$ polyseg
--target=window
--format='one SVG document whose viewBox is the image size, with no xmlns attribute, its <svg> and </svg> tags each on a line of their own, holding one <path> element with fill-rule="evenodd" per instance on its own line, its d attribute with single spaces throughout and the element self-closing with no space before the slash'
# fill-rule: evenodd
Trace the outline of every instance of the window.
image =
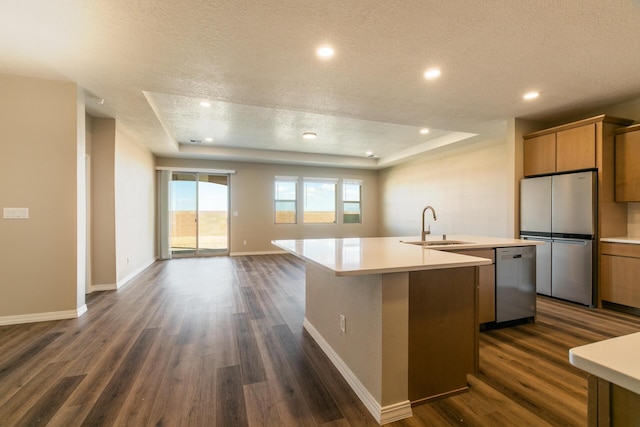
<svg viewBox="0 0 640 427">
<path fill-rule="evenodd" d="M 327 178 L 304 178 L 304 223 L 312 223 L 323 224 L 336 223 L 336 191 L 337 179 Z"/>
<path fill-rule="evenodd" d="M 347 179 L 343 179 L 343 223 L 362 223 L 361 212 L 361 196 L 362 180 Z"/>
<path fill-rule="evenodd" d="M 275 224 L 293 224 L 297 223 L 297 177 L 282 177 L 276 176 L 275 183 Z"/>
</svg>

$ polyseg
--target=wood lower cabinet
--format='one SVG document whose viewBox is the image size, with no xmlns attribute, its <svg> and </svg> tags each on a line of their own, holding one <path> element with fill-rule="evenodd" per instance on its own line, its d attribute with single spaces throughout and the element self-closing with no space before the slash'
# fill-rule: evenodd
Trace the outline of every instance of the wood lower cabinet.
<svg viewBox="0 0 640 427">
<path fill-rule="evenodd" d="M 615 142 L 615 200 L 618 202 L 636 202 L 640 201 L 640 125 L 636 125 L 616 131 Z"/>
<path fill-rule="evenodd" d="M 467 375 L 477 371 L 479 362 L 478 353 L 479 330 L 477 320 L 477 272 L 476 267 L 454 268 L 409 272 L 409 311 L 408 396 L 412 404 L 424 403 L 434 399 L 462 392 L 468 390 Z"/>
<path fill-rule="evenodd" d="M 607 427 L 640 426 L 640 395 L 629 390 L 595 376 L 589 374 L 588 381 L 588 427 Z"/>
<path fill-rule="evenodd" d="M 492 259 L 492 265 L 484 265 L 478 267 L 479 276 L 478 285 L 479 294 L 478 298 L 479 306 L 479 323 L 495 322 L 496 318 L 496 309 L 495 300 L 496 296 L 495 289 L 495 249 L 469 249 L 465 250 L 456 250 L 450 251 L 461 254 L 478 257 Z"/>
<path fill-rule="evenodd" d="M 640 308 L 640 269 L 640 245 L 615 243 L 601 243 L 601 261 L 600 300 L 635 308 Z"/>
</svg>

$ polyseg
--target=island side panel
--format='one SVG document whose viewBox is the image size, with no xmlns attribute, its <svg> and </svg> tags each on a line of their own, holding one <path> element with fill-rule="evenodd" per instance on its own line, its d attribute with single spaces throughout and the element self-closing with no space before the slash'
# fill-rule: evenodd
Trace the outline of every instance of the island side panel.
<svg viewBox="0 0 640 427">
<path fill-rule="evenodd" d="M 306 322 L 311 324 L 354 375 L 379 406 L 382 402 L 382 377 L 381 373 L 382 345 L 382 275 L 337 276 L 328 270 L 308 262 L 306 266 Z M 340 314 L 346 316 L 346 333 L 340 330 Z"/>
<path fill-rule="evenodd" d="M 408 368 L 409 314 L 409 272 L 403 272 L 382 275 L 382 367 L 382 407 L 404 403 L 409 409 L 408 392 L 409 372 Z"/>
<path fill-rule="evenodd" d="M 399 412 L 410 412 L 407 393 L 408 379 L 408 273 L 375 274 L 354 276 L 335 276 L 332 272 L 307 262 L 306 287 L 306 323 L 311 324 L 354 375 L 374 401 L 377 408 L 383 412 L 390 408 L 407 407 Z M 346 316 L 346 332 L 340 331 L 340 314 Z"/>
<path fill-rule="evenodd" d="M 478 328 L 477 303 L 477 272 L 475 267 L 458 268 L 410 272 L 409 284 L 409 399 L 415 404 L 467 390 L 466 375 L 475 372 L 477 364 L 478 350 L 477 332 Z"/>
</svg>

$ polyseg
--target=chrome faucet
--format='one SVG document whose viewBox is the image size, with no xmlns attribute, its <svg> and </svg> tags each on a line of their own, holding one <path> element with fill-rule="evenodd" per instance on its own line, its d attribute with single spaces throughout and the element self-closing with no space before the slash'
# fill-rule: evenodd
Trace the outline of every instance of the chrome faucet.
<svg viewBox="0 0 640 427">
<path fill-rule="evenodd" d="M 430 226 L 428 227 L 426 231 L 425 230 L 425 215 L 427 210 L 431 210 L 432 212 L 434 221 L 438 220 L 436 219 L 436 213 L 433 207 L 429 206 L 428 206 L 423 209 L 422 216 L 422 231 L 421 238 L 423 242 L 426 238 L 426 235 L 430 234 Z"/>
</svg>

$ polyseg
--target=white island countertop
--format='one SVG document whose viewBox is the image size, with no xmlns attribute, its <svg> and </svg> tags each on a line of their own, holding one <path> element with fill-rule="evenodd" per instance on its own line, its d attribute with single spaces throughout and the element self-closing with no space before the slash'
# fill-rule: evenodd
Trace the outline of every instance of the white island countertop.
<svg viewBox="0 0 640 427">
<path fill-rule="evenodd" d="M 591 374 L 638 394 L 640 394 L 640 332 L 631 334 L 573 348 L 569 352 L 569 357 L 571 364 Z"/>
<path fill-rule="evenodd" d="M 421 240 L 417 237 L 336 238 L 292 240 L 273 240 L 272 244 L 303 259 L 328 269 L 340 276 L 389 273 L 472 266 L 491 264 L 489 259 L 447 252 L 443 250 L 486 248 L 535 245 L 539 242 L 525 240 L 462 235 L 447 236 L 448 241 L 455 240 L 469 243 L 447 246 L 436 246 L 426 247 L 401 242 L 416 242 Z M 427 236 L 427 240 L 442 240 L 442 235 Z"/>
</svg>

